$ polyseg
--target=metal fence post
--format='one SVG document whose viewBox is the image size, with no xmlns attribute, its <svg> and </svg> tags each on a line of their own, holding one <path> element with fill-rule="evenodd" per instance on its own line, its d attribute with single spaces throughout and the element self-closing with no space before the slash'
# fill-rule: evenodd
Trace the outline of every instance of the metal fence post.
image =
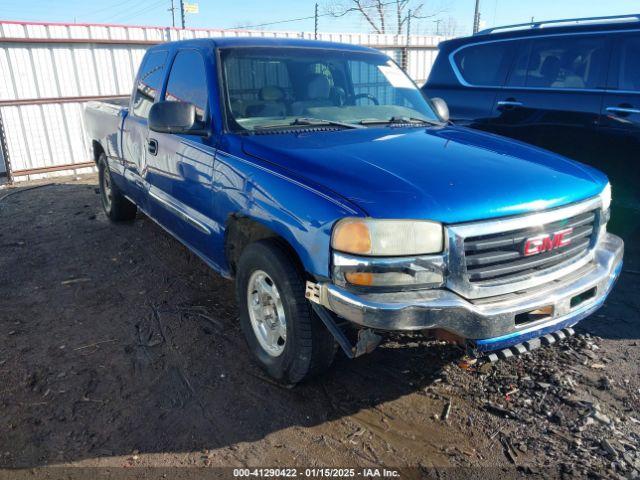
<svg viewBox="0 0 640 480">
<path fill-rule="evenodd" d="M 7 145 L 5 132 L 1 112 L 0 114 L 0 157 L 4 163 L 7 180 L 9 184 L 13 183 L 12 171 L 11 166 L 8 148 Z"/>
<path fill-rule="evenodd" d="M 406 39 L 405 46 L 402 50 L 402 67 L 405 72 L 408 72 L 409 60 L 409 49 L 410 45 L 411 25 L 412 12 L 411 8 L 408 12 L 407 22 Z"/>
</svg>

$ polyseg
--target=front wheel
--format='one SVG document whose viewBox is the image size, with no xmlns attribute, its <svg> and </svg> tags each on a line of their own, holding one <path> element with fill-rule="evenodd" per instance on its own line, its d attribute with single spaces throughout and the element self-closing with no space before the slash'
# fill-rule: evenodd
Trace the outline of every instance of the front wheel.
<svg viewBox="0 0 640 480">
<path fill-rule="evenodd" d="M 325 371 L 332 363 L 336 350 L 336 344 L 331 334 L 313 312 L 304 294 L 305 288 L 304 276 L 292 260 L 291 254 L 279 240 L 268 239 L 251 244 L 243 252 L 238 263 L 236 282 L 236 293 L 240 310 L 240 321 L 249 348 L 260 365 L 273 378 L 283 383 L 294 384 Z"/>
<path fill-rule="evenodd" d="M 111 173 L 108 164 L 106 155 L 102 153 L 99 158 L 98 163 L 101 202 L 106 215 L 114 222 L 121 221 L 129 221 L 135 219 L 137 211 L 137 207 L 123 195 L 117 186 L 113 181 Z"/>
</svg>

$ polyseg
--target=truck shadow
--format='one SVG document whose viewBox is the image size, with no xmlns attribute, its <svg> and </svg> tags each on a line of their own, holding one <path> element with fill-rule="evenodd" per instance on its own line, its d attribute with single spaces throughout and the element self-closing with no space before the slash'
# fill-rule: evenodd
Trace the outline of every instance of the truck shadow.
<svg viewBox="0 0 640 480">
<path fill-rule="evenodd" d="M 111 225 L 100 211 L 94 184 L 73 182 L 14 195 L 0 204 L 0 328 L 8 334 L 0 337 L 0 373 L 2 377 L 0 424 L 7 426 L 0 439 L 0 467 L 34 467 L 103 457 L 126 456 L 139 453 L 174 453 L 226 449 L 227 464 L 244 464 L 250 460 L 235 453 L 238 444 L 269 438 L 273 458 L 304 458 L 306 446 L 296 445 L 295 427 L 304 427 L 318 458 L 330 443 L 366 427 L 397 448 L 411 447 L 427 456 L 438 452 L 433 440 L 441 427 L 418 420 L 440 412 L 442 404 L 425 395 L 420 406 L 406 405 L 407 414 L 393 415 L 382 406 L 410 394 L 425 392 L 435 382 L 443 381 L 442 367 L 460 358 L 460 350 L 442 345 L 427 346 L 419 336 L 396 337 L 370 355 L 351 362 L 340 355 L 329 374 L 291 389 L 270 382 L 252 362 L 239 329 L 232 283 L 212 274 L 201 261 L 143 215 L 130 224 Z M 629 293 L 638 287 L 637 275 L 625 274 L 605 311 L 606 322 L 593 317 L 582 324 L 596 335 L 640 339 L 637 316 L 638 302 Z M 350 453 L 366 463 L 375 464 L 376 458 L 367 452 Z M 632 325 L 621 328 L 631 311 Z"/>
<path fill-rule="evenodd" d="M 640 287 L 640 210 L 625 207 L 614 202 L 612 209 L 612 218 L 608 230 L 621 237 L 625 243 L 625 250 L 623 270 L 613 291 L 602 309 L 580 323 L 578 330 L 605 338 L 621 340 L 626 339 L 635 340 L 640 339 L 640 297 L 637 292 Z"/>
</svg>

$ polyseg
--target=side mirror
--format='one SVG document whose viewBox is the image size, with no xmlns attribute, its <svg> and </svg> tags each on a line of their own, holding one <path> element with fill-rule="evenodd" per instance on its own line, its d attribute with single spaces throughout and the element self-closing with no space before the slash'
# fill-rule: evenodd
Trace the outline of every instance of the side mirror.
<svg viewBox="0 0 640 480">
<path fill-rule="evenodd" d="M 450 114 L 449 109 L 446 102 L 441 98 L 436 97 L 431 99 L 432 106 L 433 106 L 436 112 L 442 121 L 446 123 L 450 121 Z"/>
<path fill-rule="evenodd" d="M 185 102 L 162 101 L 154 104 L 149 111 L 148 125 L 150 130 L 161 133 L 178 134 L 199 134 L 201 130 L 195 131 L 194 127 L 196 124 L 196 108 L 194 104 Z"/>
</svg>

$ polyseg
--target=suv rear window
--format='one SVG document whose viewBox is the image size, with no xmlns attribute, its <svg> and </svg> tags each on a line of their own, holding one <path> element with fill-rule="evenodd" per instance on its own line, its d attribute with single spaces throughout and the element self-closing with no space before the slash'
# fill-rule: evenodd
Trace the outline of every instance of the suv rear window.
<svg viewBox="0 0 640 480">
<path fill-rule="evenodd" d="M 601 85 L 604 73 L 607 67 L 607 43 L 604 37 L 578 38 L 569 38 L 560 36 L 537 40 L 533 41 L 527 67 L 527 74 L 526 85 L 530 87 L 568 89 L 596 89 Z"/>
<path fill-rule="evenodd" d="M 454 59 L 456 65 L 463 78 L 468 84 L 476 86 L 502 86 L 505 80 L 514 48 L 513 44 L 508 42 L 495 43 L 471 46 L 463 48 L 455 54 Z"/>
</svg>

